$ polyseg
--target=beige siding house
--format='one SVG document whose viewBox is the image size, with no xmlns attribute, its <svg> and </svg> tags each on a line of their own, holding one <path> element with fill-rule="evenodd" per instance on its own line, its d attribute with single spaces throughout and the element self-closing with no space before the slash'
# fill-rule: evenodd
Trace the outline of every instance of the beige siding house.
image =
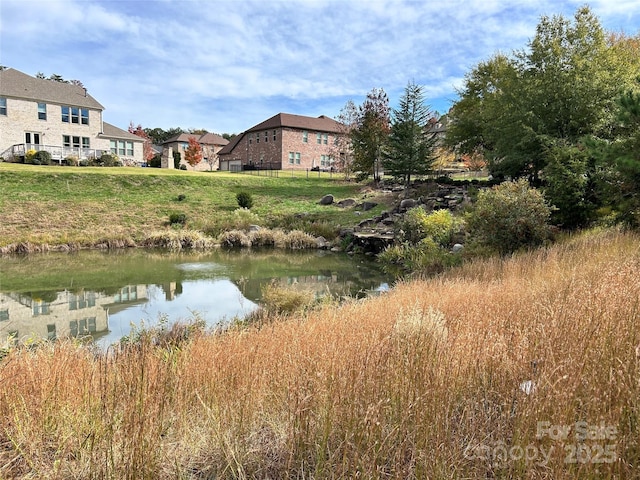
<svg viewBox="0 0 640 480">
<path fill-rule="evenodd" d="M 196 134 L 182 133 L 171 138 L 163 143 L 163 149 L 171 148 L 173 152 L 180 152 L 180 166 L 184 165 L 187 170 L 200 171 L 208 171 L 219 169 L 218 152 L 230 142 L 218 134 L 208 133 L 202 135 Z M 189 137 L 194 137 L 202 149 L 202 161 L 193 167 L 186 162 L 185 157 L 185 152 L 189 145 Z"/>
<path fill-rule="evenodd" d="M 85 88 L 73 84 L 32 77 L 14 69 L 10 68 L 0 71 L 0 157 L 7 161 L 15 161 L 23 157 L 28 150 L 45 150 L 52 154 L 52 159 L 61 163 L 64 159 L 71 158 L 79 160 L 91 158 L 98 158 L 104 153 L 115 153 L 125 165 L 141 165 L 143 161 L 143 142 L 141 138 L 103 121 L 103 106 L 89 94 Z"/>
<path fill-rule="evenodd" d="M 326 116 L 310 117 L 285 113 L 279 113 L 237 136 L 219 152 L 220 170 L 237 171 L 245 169 L 280 169 L 309 170 L 313 169 L 328 170 L 333 169 L 333 155 L 336 149 L 336 139 L 342 130 L 340 123 Z"/>
</svg>

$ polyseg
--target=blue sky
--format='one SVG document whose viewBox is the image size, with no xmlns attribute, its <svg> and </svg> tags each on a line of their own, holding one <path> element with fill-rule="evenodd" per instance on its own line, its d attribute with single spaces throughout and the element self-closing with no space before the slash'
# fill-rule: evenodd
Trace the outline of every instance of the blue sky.
<svg viewBox="0 0 640 480">
<path fill-rule="evenodd" d="M 607 30 L 636 35 L 640 30 L 640 0 L 595 0 L 590 2 L 566 0 L 428 0 L 416 1 L 394 0 L 181 0 L 38 0 L 0 0 L 0 64 L 34 75 L 39 72 L 82 81 L 89 93 L 105 106 L 104 120 L 126 129 L 130 122 L 151 128 L 204 128 L 215 133 L 238 133 L 279 112 L 335 117 L 350 98 L 358 105 L 372 88 L 384 88 L 394 107 L 409 80 L 424 86 L 428 103 L 433 111 L 447 112 L 466 73 L 478 63 L 499 51 L 506 53 L 525 48 L 542 16 L 560 14 L 571 18 L 578 7 L 588 4 Z"/>
</svg>

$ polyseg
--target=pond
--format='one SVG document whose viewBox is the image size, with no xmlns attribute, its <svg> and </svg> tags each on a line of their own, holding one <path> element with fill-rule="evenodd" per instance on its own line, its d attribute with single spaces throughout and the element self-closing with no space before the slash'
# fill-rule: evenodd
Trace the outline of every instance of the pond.
<svg viewBox="0 0 640 480">
<path fill-rule="evenodd" d="M 242 250 L 217 250 L 205 252 L 173 252 L 134 249 L 117 251 L 83 251 L 72 253 L 52 253 L 0 258 L 0 331 L 1 345 L 11 336 L 16 339 L 77 337 L 91 335 L 99 345 L 108 346 L 131 332 L 132 326 L 152 326 L 162 322 L 188 321 L 197 316 L 211 326 L 244 317 L 259 307 L 262 287 L 272 281 L 296 289 L 312 290 L 316 295 L 359 296 L 386 290 L 393 279 L 383 273 L 372 258 L 322 251 Z"/>
</svg>

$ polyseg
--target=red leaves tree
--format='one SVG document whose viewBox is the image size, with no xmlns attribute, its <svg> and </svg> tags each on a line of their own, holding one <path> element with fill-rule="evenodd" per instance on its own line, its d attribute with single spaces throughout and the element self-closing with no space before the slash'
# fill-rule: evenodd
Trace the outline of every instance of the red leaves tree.
<svg viewBox="0 0 640 480">
<path fill-rule="evenodd" d="M 197 141 L 196 136 L 190 136 L 188 140 L 189 145 L 185 151 L 185 160 L 190 166 L 194 167 L 202 161 L 203 156 L 202 147 Z"/>
<path fill-rule="evenodd" d="M 135 128 L 133 122 L 130 123 L 128 130 L 131 133 L 144 139 L 143 148 L 143 157 L 145 162 L 150 161 L 154 156 L 154 154 L 151 145 L 151 139 L 147 133 L 144 130 L 140 124 Z"/>
</svg>

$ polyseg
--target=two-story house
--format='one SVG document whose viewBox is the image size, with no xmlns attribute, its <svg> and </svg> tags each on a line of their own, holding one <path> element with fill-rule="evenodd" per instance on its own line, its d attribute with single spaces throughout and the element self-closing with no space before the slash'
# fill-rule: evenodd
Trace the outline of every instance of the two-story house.
<svg viewBox="0 0 640 480">
<path fill-rule="evenodd" d="M 163 149 L 172 148 L 172 152 L 176 152 L 180 153 L 180 165 L 184 165 L 188 170 L 201 171 L 206 171 L 217 170 L 219 166 L 218 159 L 218 154 L 221 149 L 229 143 L 226 139 L 219 135 L 213 133 L 197 134 L 181 133 L 170 138 L 162 143 Z M 189 137 L 194 137 L 202 150 L 202 158 L 201 162 L 194 166 L 189 165 L 185 159 L 185 153 L 189 145 Z"/>
<path fill-rule="evenodd" d="M 220 170 L 233 171 L 240 171 L 244 169 L 280 169 L 309 170 L 317 168 L 323 170 L 331 170 L 333 163 L 333 156 L 336 152 L 336 139 L 342 130 L 342 124 L 326 116 L 310 117 L 285 113 L 279 113 L 238 135 L 218 153 L 220 161 Z"/>
<path fill-rule="evenodd" d="M 143 163 L 143 139 L 103 121 L 103 106 L 87 92 L 86 88 L 74 84 L 33 77 L 11 68 L 0 71 L 0 157 L 8 161 L 13 161 L 22 157 L 30 150 L 46 150 L 51 154 L 52 159 L 61 163 L 63 159 L 73 158 L 77 160 L 101 157 L 103 153 L 115 153 L 125 165 L 139 165 Z"/>
</svg>

